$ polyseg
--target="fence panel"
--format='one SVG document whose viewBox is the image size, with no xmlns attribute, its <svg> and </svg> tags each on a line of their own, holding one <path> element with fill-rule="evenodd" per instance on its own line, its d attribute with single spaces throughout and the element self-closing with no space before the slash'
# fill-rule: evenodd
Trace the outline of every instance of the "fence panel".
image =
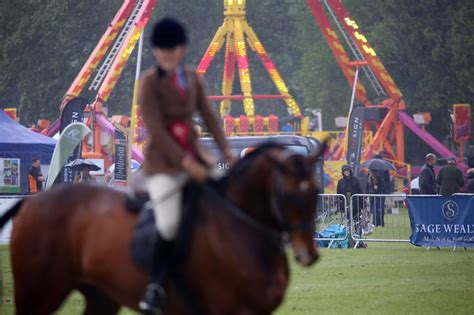
<svg viewBox="0 0 474 315">
<path fill-rule="evenodd" d="M 14 205 L 16 201 L 21 199 L 25 197 L 26 196 L 20 195 L 7 195 L 3 196 L 4 195 L 0 196 L 0 216 L 7 211 L 10 207 Z M 10 220 L 0 231 L 0 245 L 5 244 L 9 244 L 12 226 L 12 224 Z"/>
<path fill-rule="evenodd" d="M 407 207 L 405 203 L 406 194 L 358 194 L 351 196 L 349 208 L 351 221 L 350 228 L 351 239 L 355 241 L 355 247 L 357 247 L 361 241 L 366 242 L 409 242 L 411 231 L 410 221 Z"/>
<path fill-rule="evenodd" d="M 341 194 L 320 194 L 318 197 L 318 203 L 316 215 L 316 231 L 314 240 L 324 244 L 325 247 L 332 248 L 336 241 L 346 241 L 349 235 L 348 230 L 349 229 L 348 222 L 348 211 L 347 200 L 345 196 Z M 346 234 L 332 237 L 326 237 L 320 233 L 324 233 L 333 224 L 341 225 L 345 228 Z"/>
</svg>

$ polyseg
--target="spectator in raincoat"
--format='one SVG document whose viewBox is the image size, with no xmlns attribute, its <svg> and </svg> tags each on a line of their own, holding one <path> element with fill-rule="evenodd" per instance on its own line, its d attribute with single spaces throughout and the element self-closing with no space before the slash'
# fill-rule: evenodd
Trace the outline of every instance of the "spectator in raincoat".
<svg viewBox="0 0 474 315">
<path fill-rule="evenodd" d="M 435 178 L 434 166 L 436 163 L 436 154 L 428 153 L 425 158 L 426 162 L 423 166 L 420 173 L 419 178 L 420 193 L 424 195 L 436 195 L 437 193 L 436 176 Z"/>
<path fill-rule="evenodd" d="M 446 196 L 450 196 L 454 194 L 459 192 L 461 187 L 463 186 L 465 182 L 462 171 L 456 166 L 456 161 L 454 157 L 449 157 L 447 160 L 448 164 L 441 169 L 436 179 L 436 181 L 440 188 L 440 194 Z"/>
<path fill-rule="evenodd" d="M 337 186 L 337 194 L 341 194 L 346 196 L 348 204 L 351 200 L 351 196 L 355 194 L 363 194 L 359 181 L 353 174 L 352 168 L 348 165 L 344 165 L 342 168 L 342 173 L 343 177 L 338 181 Z M 355 222 L 358 222 L 360 217 L 360 211 L 363 206 L 363 197 L 355 197 L 352 201 L 353 217 L 352 217 Z M 350 213 L 348 208 L 347 220 L 351 219 L 350 218 Z M 344 207 L 340 207 L 340 209 L 344 209 Z"/>
</svg>

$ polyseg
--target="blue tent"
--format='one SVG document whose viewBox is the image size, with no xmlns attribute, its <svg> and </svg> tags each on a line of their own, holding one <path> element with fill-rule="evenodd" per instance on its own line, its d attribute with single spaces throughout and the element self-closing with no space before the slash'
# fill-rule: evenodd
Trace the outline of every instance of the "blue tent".
<svg viewBox="0 0 474 315">
<path fill-rule="evenodd" d="M 55 140 L 32 131 L 13 120 L 0 109 L 0 194 L 29 194 L 28 172 L 33 158 L 37 158 L 41 160 L 41 165 L 49 165 L 50 163 L 56 142 Z M 42 174 L 47 175 L 45 167 Z"/>
</svg>

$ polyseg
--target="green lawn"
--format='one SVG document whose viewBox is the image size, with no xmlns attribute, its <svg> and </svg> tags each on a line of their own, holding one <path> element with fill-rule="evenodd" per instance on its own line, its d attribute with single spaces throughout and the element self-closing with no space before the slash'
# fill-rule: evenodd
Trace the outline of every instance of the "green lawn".
<svg viewBox="0 0 474 315">
<path fill-rule="evenodd" d="M 429 251 L 406 244 L 368 243 L 368 249 L 346 250 L 334 249 L 322 251 L 322 257 L 319 263 L 310 268 L 303 268 L 292 264 L 292 277 L 286 300 L 276 314 L 434 314 L 474 314 L 474 250 L 457 250 L 445 249 Z M 13 314 L 11 279 L 6 246 L 0 249 L 1 259 L 2 293 L 3 315 Z M 83 306 L 80 294 L 73 294 L 57 314 L 81 314 Z M 136 313 L 124 310 L 121 314 L 134 314 Z"/>
</svg>

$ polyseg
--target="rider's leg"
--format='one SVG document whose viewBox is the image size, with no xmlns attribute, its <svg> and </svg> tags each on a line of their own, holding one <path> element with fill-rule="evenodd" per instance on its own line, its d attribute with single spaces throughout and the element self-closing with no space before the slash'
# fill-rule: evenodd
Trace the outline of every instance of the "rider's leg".
<svg viewBox="0 0 474 315">
<path fill-rule="evenodd" d="M 150 282 L 142 299 L 139 306 L 142 310 L 149 314 L 157 314 L 164 303 L 165 295 L 162 285 L 170 263 L 174 242 L 179 226 L 181 215 L 182 187 L 186 179 L 184 174 L 173 175 L 163 174 L 159 174 L 153 176 L 148 179 L 147 186 L 155 217 L 155 223 L 160 236 L 154 249 L 154 260 L 152 270 L 150 276 Z"/>
</svg>

